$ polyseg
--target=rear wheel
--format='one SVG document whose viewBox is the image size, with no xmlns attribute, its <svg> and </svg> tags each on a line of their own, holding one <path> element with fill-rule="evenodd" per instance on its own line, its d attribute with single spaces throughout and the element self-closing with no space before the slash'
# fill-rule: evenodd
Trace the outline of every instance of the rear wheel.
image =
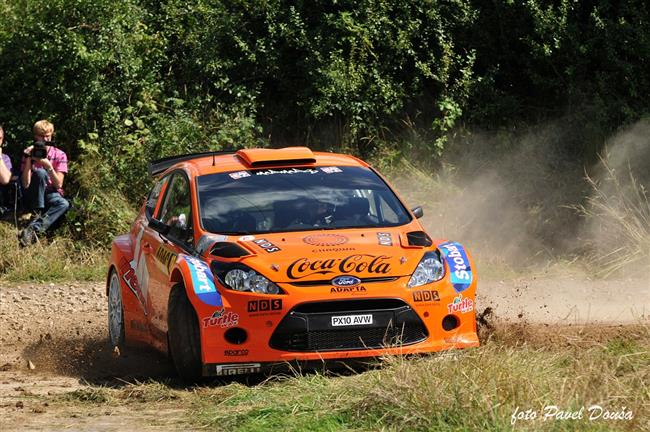
<svg viewBox="0 0 650 432">
<path fill-rule="evenodd" d="M 125 337 L 124 314 L 120 281 L 116 271 L 112 269 L 109 279 L 108 296 L 108 321 L 109 339 L 111 346 L 121 348 L 124 346 Z"/>
<path fill-rule="evenodd" d="M 195 311 L 186 294 L 185 289 L 182 284 L 177 284 L 172 288 L 168 305 L 168 324 L 169 350 L 176 370 L 178 374 L 183 380 L 191 382 L 199 380 L 202 375 L 201 348 L 200 335 L 197 316 Z"/>
</svg>

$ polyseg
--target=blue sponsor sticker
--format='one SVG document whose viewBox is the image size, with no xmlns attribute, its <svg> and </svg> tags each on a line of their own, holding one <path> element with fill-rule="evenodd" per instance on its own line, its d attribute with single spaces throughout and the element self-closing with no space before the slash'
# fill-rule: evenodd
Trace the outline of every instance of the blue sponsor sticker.
<svg viewBox="0 0 650 432">
<path fill-rule="evenodd" d="M 459 243 L 453 242 L 448 242 L 440 245 L 439 248 L 448 265 L 452 284 L 456 292 L 460 293 L 468 288 L 472 282 L 472 272 L 469 260 L 464 249 Z"/>
<path fill-rule="evenodd" d="M 217 290 L 214 281 L 214 277 L 208 265 L 203 261 L 194 257 L 182 254 L 181 256 L 187 263 L 191 274 L 193 290 L 198 297 L 202 302 L 212 306 L 223 306 L 221 296 Z"/>
</svg>

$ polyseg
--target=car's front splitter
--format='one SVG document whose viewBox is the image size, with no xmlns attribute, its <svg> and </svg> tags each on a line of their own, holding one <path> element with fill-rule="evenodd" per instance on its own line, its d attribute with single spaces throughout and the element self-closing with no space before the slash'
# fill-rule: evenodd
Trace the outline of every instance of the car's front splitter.
<svg viewBox="0 0 650 432">
<path fill-rule="evenodd" d="M 422 355 L 431 354 L 439 351 L 459 348 L 467 348 L 480 346 L 476 334 L 459 336 L 433 344 L 428 343 L 418 344 L 420 346 L 396 347 L 359 351 L 332 352 L 322 353 L 287 353 L 286 360 L 280 361 L 262 362 L 250 361 L 235 363 L 211 363 L 203 365 L 203 375 L 207 377 L 212 376 L 223 377 L 243 375 L 260 374 L 299 373 L 303 371 L 315 371 L 360 370 L 380 364 L 381 360 L 389 356 Z"/>
</svg>

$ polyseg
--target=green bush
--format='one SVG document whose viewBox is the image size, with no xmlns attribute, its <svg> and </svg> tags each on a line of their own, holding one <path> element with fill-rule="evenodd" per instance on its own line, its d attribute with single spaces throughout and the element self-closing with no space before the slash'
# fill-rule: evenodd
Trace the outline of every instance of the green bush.
<svg viewBox="0 0 650 432">
<path fill-rule="evenodd" d="M 425 162 L 441 154 L 448 137 L 460 126 L 492 129 L 542 121 L 568 115 L 580 131 L 567 145 L 578 157 L 593 158 L 608 133 L 647 114 L 650 86 L 645 59 L 650 58 L 650 23 L 647 3 L 641 0 L 582 2 L 439 0 L 396 2 L 386 0 L 289 2 L 285 0 L 220 1 L 142 0 L 0 0 L 0 95 L 0 115 L 15 156 L 31 137 L 31 124 L 43 117 L 55 122 L 58 143 L 77 164 L 66 180 L 66 189 L 79 205 L 72 221 L 88 241 L 104 243 L 105 234 L 123 228 L 128 211 L 139 206 L 151 181 L 145 172 L 149 159 L 200 150 L 262 146 L 307 145 L 320 149 L 351 152 L 389 168 L 403 155 Z M 82 164 L 91 165 L 94 175 L 83 174 Z"/>
</svg>

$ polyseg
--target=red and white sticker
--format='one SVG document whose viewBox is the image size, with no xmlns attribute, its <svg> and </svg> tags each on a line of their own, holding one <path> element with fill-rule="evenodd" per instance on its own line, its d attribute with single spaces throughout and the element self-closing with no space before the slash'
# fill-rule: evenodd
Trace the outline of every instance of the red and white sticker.
<svg viewBox="0 0 650 432">
<path fill-rule="evenodd" d="M 236 326 L 239 322 L 239 315 L 233 312 L 227 311 L 223 308 L 221 308 L 213 313 L 212 316 L 206 317 L 202 320 L 204 328 L 215 327 L 228 328 Z"/>
<path fill-rule="evenodd" d="M 462 294 L 459 294 L 459 296 L 454 298 L 453 302 L 447 305 L 449 313 L 465 313 L 470 312 L 474 310 L 474 303 L 472 299 L 468 298 L 463 298 Z"/>
</svg>

